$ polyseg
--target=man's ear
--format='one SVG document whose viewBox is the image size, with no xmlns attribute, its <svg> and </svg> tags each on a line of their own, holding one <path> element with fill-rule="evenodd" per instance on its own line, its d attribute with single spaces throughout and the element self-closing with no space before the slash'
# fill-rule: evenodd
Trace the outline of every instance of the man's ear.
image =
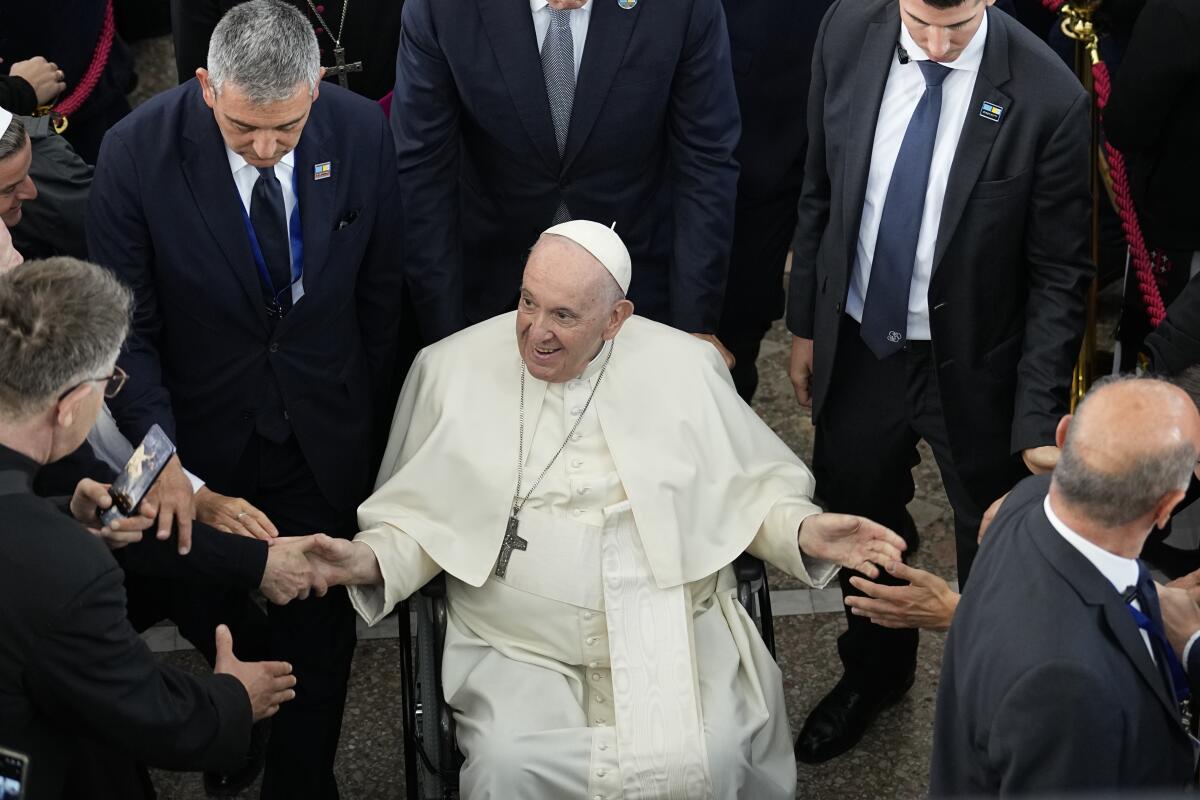
<svg viewBox="0 0 1200 800">
<path fill-rule="evenodd" d="M 195 74 L 202 89 L 202 95 L 205 103 L 210 109 L 214 109 L 215 97 L 215 92 L 210 81 L 208 71 L 202 67 L 197 69 Z"/>
<path fill-rule="evenodd" d="M 63 428 L 70 427 L 73 423 L 76 415 L 80 413 L 82 403 L 94 389 L 92 383 L 84 383 L 74 388 L 59 400 L 54 410 L 55 422 L 58 427 Z"/>
<path fill-rule="evenodd" d="M 1055 440 L 1056 445 L 1060 450 L 1063 448 L 1073 416 L 1069 414 L 1062 417 L 1056 429 Z"/>
<path fill-rule="evenodd" d="M 1163 496 L 1156 505 L 1154 511 L 1155 514 L 1154 521 L 1155 526 L 1159 529 L 1163 529 L 1170 520 L 1172 512 L 1178 504 L 1186 497 L 1186 492 L 1182 490 L 1175 490 Z"/>
<path fill-rule="evenodd" d="M 627 299 L 623 299 L 615 304 L 611 313 L 603 335 L 604 340 L 608 341 L 615 338 L 620 329 L 633 313 L 634 309 L 633 303 Z"/>
</svg>

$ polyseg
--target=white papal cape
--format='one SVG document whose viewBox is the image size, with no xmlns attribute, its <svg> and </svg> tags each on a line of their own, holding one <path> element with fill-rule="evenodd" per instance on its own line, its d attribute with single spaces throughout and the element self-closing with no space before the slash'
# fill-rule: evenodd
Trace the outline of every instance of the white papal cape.
<svg viewBox="0 0 1200 800">
<path fill-rule="evenodd" d="M 467 758 L 462 777 L 464 797 L 791 798 L 795 775 L 780 674 L 734 595 L 731 561 L 746 549 L 810 583 L 825 584 L 835 571 L 828 564 L 806 565 L 795 541 L 801 520 L 813 513 L 811 473 L 737 395 L 721 358 L 709 343 L 635 316 L 576 380 L 550 385 L 525 374 L 526 489 L 579 421 L 577 430 L 519 517 L 529 549 L 514 552 L 504 579 L 493 576 L 516 481 L 521 367 L 513 312 L 474 326 L 420 352 L 402 391 L 376 491 L 359 509 L 360 535 L 378 557 L 385 584 L 351 589 L 352 603 L 371 624 L 440 570 L 447 572 L 450 614 L 443 673 L 444 690 L 459 723 L 459 743 Z M 605 377 L 584 411 L 610 347 L 614 348 Z"/>
</svg>

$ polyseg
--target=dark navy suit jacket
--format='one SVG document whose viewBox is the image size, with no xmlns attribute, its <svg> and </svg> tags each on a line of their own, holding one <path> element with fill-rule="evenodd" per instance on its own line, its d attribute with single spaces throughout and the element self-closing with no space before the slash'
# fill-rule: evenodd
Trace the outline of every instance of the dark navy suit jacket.
<svg viewBox="0 0 1200 800">
<path fill-rule="evenodd" d="M 136 293 L 135 324 L 118 363 L 131 375 L 125 389 L 109 404 L 124 434 L 136 443 L 155 421 L 175 440 L 183 463 L 220 491 L 238 463 L 264 406 L 264 382 L 274 375 L 293 432 L 326 499 L 339 508 L 354 507 L 369 491 L 374 420 L 390 411 L 385 396 L 394 359 L 402 268 L 402 219 L 393 152 L 385 119 L 374 102 L 323 83 L 295 152 L 296 183 L 303 233 L 305 295 L 278 324 L 268 317 L 224 143 L 195 79 L 151 100 L 109 131 L 104 141 L 89 204 L 88 239 L 91 258 L 119 275 Z M 332 176 L 315 181 L 313 166 L 330 161 Z"/>
<path fill-rule="evenodd" d="M 716 331 L 728 265 L 737 175 L 732 153 L 739 136 L 739 116 L 731 69 L 729 42 L 720 0 L 643 0 L 624 10 L 616 0 L 594 0 L 564 156 L 559 157 L 530 7 L 516 0 L 410 0 L 405 5 L 391 117 L 405 202 L 410 283 L 425 339 L 437 339 L 463 326 L 514 308 L 526 254 L 564 199 L 574 218 L 614 223 L 634 259 L 630 295 L 640 313 L 694 333 Z"/>
</svg>

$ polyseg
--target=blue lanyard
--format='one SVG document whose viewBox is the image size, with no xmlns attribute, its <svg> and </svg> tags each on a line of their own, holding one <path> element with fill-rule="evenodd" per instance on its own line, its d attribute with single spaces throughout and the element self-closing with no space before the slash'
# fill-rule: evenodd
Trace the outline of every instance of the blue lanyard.
<svg viewBox="0 0 1200 800">
<path fill-rule="evenodd" d="M 274 287 L 254 229 L 246 208 L 242 203 L 240 193 L 238 199 L 251 250 L 260 278 L 272 295 L 272 301 L 267 311 L 279 311 L 279 296 L 285 291 L 289 291 L 294 284 L 300 281 L 303 275 L 303 247 L 296 171 L 293 167 L 292 174 L 293 193 L 296 201 L 289 222 L 289 234 L 291 258 L 291 282 L 288 286 L 278 290 Z"/>
<path fill-rule="evenodd" d="M 1190 696 L 1187 676 L 1183 667 L 1170 644 L 1163 633 L 1144 612 L 1130 604 L 1126 605 L 1139 628 L 1145 631 L 1159 645 L 1156 649 L 1166 659 L 1177 702 L 1184 703 Z"/>
</svg>

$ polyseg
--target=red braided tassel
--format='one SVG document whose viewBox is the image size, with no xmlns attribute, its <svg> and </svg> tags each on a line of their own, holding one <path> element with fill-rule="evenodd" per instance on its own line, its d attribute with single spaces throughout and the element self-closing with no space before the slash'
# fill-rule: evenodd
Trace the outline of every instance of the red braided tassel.
<svg viewBox="0 0 1200 800">
<path fill-rule="evenodd" d="M 92 60 L 83 77 L 70 94 L 54 107 L 54 113 L 68 117 L 79 109 L 91 94 L 98 82 L 106 66 L 112 46 L 115 30 L 115 26 L 112 0 L 107 0 L 105 14 L 100 35 L 95 48 Z"/>
<path fill-rule="evenodd" d="M 1154 272 L 1152 259 L 1139 222 L 1133 200 L 1123 155 L 1106 141 L 1104 147 L 1111 175 L 1117 209 L 1131 254 L 1138 286 L 1151 326 L 1156 328 L 1166 316 L 1166 309 Z M 1107 65 L 1100 59 L 1092 67 L 1096 104 L 1101 116 L 1109 100 L 1111 92 L 1111 80 Z M 1044 7 L 1053 12 L 1058 12 L 1065 0 L 1042 0 Z M 1170 265 L 1164 259 L 1164 268 L 1169 269 Z"/>
</svg>

